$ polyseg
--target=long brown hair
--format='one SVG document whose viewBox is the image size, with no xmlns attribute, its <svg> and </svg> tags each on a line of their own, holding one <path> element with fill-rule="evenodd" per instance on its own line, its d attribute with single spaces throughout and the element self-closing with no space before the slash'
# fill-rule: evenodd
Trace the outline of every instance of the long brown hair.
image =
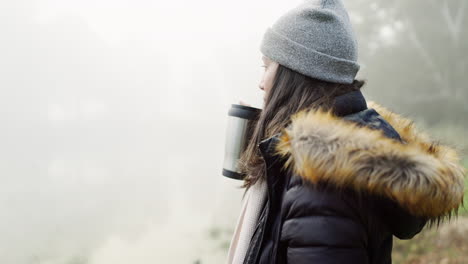
<svg viewBox="0 0 468 264">
<path fill-rule="evenodd" d="M 261 141 L 278 133 L 289 124 L 291 115 L 305 109 L 314 109 L 321 108 L 325 110 L 332 108 L 335 97 L 353 91 L 360 90 L 366 81 L 356 80 L 351 84 L 343 84 L 333 83 L 312 78 L 299 73 L 280 64 L 277 69 L 272 86 L 266 97 L 264 108 L 257 120 L 251 137 L 246 149 L 240 159 L 239 165 L 242 172 L 246 174 L 243 184 L 240 188 L 246 188 L 246 191 L 259 180 L 265 180 L 265 169 L 261 154 L 258 145 Z"/>
</svg>

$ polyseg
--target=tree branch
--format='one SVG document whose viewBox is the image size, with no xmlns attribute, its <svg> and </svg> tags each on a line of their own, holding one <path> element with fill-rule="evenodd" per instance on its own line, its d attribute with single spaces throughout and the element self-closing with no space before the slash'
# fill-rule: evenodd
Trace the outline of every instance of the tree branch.
<svg viewBox="0 0 468 264">
<path fill-rule="evenodd" d="M 446 0 L 443 2 L 442 11 L 442 16 L 446 24 L 451 36 L 454 43 L 458 43 L 459 40 L 462 27 L 462 24 L 465 13 L 466 4 L 466 0 L 461 0 L 460 3 L 458 10 L 457 8 L 457 13 L 455 19 L 452 15 L 447 1 Z"/>
<path fill-rule="evenodd" d="M 443 83 L 443 78 L 442 74 L 439 70 L 435 62 L 423 45 L 416 33 L 414 29 L 414 27 L 410 21 L 406 21 L 408 22 L 406 23 L 409 35 L 409 38 L 415 47 L 421 57 L 425 62 L 432 70 L 434 73 L 433 79 L 438 83 L 441 84 Z"/>
</svg>

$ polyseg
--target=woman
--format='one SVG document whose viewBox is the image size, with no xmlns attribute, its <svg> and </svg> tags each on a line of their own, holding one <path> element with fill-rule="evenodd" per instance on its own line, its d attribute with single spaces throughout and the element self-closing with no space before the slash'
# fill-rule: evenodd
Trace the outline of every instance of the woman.
<svg viewBox="0 0 468 264">
<path fill-rule="evenodd" d="M 265 34 L 261 46 L 266 69 L 260 87 L 265 93 L 265 105 L 248 146 L 241 159 L 241 165 L 247 176 L 243 185 L 246 189 L 242 210 L 229 250 L 228 263 L 269 263 L 320 263 L 391 263 L 392 238 L 409 239 L 419 233 L 426 224 L 438 223 L 457 211 L 463 199 L 465 169 L 460 165 L 456 152 L 449 147 L 435 143 L 414 128 L 412 122 L 374 103 L 366 102 L 360 90 L 364 83 L 354 79 L 358 70 L 356 41 L 344 5 L 337 0 L 305 1 L 305 2 L 281 17 Z"/>
</svg>

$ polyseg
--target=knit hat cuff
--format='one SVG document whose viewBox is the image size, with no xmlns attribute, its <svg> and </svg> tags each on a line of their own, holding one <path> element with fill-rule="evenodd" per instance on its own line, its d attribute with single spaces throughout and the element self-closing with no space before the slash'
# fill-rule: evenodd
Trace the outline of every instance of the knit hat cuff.
<svg viewBox="0 0 468 264">
<path fill-rule="evenodd" d="M 352 83 L 360 67 L 356 62 L 335 57 L 322 53 L 313 49 L 308 48 L 274 31 L 272 28 L 268 28 L 264 35 L 260 49 L 265 56 L 280 64 L 307 76 L 326 81 L 338 83 Z"/>
</svg>

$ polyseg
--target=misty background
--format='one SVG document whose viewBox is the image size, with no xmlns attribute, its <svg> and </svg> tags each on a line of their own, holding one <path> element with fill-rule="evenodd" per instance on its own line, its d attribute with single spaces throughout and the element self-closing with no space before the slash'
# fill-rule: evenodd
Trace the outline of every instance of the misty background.
<svg viewBox="0 0 468 264">
<path fill-rule="evenodd" d="M 227 1 L 204 0 L 197 1 L 101 0 L 0 0 L 0 263 L 9 264 L 196 263 L 223 263 L 240 207 L 242 192 L 239 182 L 221 176 L 228 107 L 241 99 L 261 109 L 263 93 L 258 87 L 262 71 L 259 47 L 264 31 L 283 13 L 302 1 Z M 466 0 L 396 0 L 392 1 L 344 0 L 359 40 L 361 69 L 357 78 L 368 80 L 363 92 L 366 98 L 416 120 L 419 126 L 466 154 L 467 150 L 468 80 L 468 4 Z"/>
</svg>

